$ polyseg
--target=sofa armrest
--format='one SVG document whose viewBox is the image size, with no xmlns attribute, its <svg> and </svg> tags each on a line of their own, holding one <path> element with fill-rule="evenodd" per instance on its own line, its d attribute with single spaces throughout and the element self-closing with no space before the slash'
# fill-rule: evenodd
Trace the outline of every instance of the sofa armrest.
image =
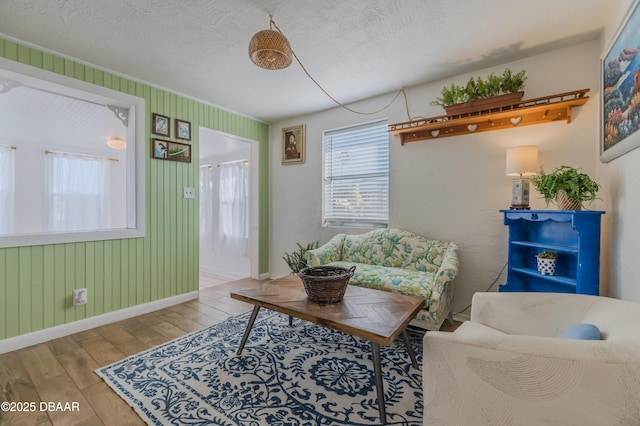
<svg viewBox="0 0 640 426">
<path fill-rule="evenodd" d="M 453 281 L 453 279 L 458 275 L 459 261 L 459 248 L 457 244 L 458 243 L 450 242 L 444 255 L 440 266 L 436 274 L 436 279 L 435 283 L 438 285 L 444 285 Z"/>
<path fill-rule="evenodd" d="M 324 245 L 316 249 L 307 251 L 306 254 L 307 262 L 308 266 L 318 266 L 342 260 L 343 246 L 346 234 L 338 234 L 332 238 Z"/>
<path fill-rule="evenodd" d="M 453 281 L 458 274 L 459 262 L 458 252 L 459 253 L 458 245 L 454 242 L 450 242 L 444 254 L 439 268 L 435 275 L 435 279 L 430 300 L 429 312 L 434 312 L 439 311 L 442 315 L 446 315 L 446 310 L 448 310 L 453 299 Z"/>
<path fill-rule="evenodd" d="M 460 333 L 430 332 L 424 337 L 423 373 L 425 424 L 478 425 L 514 424 L 522 425 L 565 424 L 597 425 L 614 423 L 624 418 L 640 421 L 640 403 L 629 399 L 628 395 L 637 395 L 640 391 L 640 351 L 637 343 L 611 345 L 605 341 L 584 341 L 557 339 L 548 337 L 503 335 L 491 330 L 483 333 L 481 324 Z"/>
<path fill-rule="evenodd" d="M 489 292 L 485 293 L 475 293 L 472 299 L 471 321 L 485 325 L 508 334 L 516 334 L 538 336 L 556 337 L 569 327 L 582 322 L 587 312 L 600 298 L 596 296 L 572 294 L 531 292 Z"/>
</svg>

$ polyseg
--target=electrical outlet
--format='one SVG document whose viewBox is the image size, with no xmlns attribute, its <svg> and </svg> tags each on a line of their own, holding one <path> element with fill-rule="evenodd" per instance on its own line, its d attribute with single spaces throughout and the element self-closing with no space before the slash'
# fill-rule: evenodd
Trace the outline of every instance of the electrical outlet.
<svg viewBox="0 0 640 426">
<path fill-rule="evenodd" d="M 83 288 L 79 289 L 75 289 L 73 292 L 73 304 L 74 306 L 78 306 L 85 305 L 87 302 L 87 290 L 86 288 Z"/>
<path fill-rule="evenodd" d="M 187 199 L 191 199 L 195 198 L 195 189 L 192 187 L 184 187 L 183 190 L 184 198 Z"/>
</svg>

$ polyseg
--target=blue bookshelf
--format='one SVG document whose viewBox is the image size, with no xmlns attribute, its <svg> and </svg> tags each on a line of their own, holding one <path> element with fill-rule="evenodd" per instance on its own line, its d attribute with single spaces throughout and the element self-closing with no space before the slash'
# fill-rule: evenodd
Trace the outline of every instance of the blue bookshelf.
<svg viewBox="0 0 640 426">
<path fill-rule="evenodd" d="M 500 292 L 555 292 L 599 295 L 599 270 L 601 217 L 604 212 L 600 211 L 528 210 L 500 210 L 504 215 L 504 223 L 509 229 L 507 282 L 499 287 Z M 554 275 L 543 275 L 537 270 L 536 255 L 545 250 L 557 252 L 556 271 Z"/>
</svg>

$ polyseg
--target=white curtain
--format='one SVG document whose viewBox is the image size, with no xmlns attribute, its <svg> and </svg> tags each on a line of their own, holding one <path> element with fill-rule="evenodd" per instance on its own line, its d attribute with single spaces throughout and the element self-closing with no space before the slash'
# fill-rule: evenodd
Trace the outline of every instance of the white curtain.
<svg viewBox="0 0 640 426">
<path fill-rule="evenodd" d="M 9 234 L 14 232 L 14 192 L 15 160 L 14 149 L 9 146 L 0 145 L 0 234 Z"/>
<path fill-rule="evenodd" d="M 217 206 L 217 189 L 215 185 L 215 179 L 214 170 L 211 165 L 200 167 L 200 208 L 199 212 L 200 222 L 200 240 L 201 248 L 209 251 L 213 251 L 216 235 L 218 209 Z"/>
<path fill-rule="evenodd" d="M 50 152 L 46 154 L 45 167 L 45 231 L 75 231 L 105 229 L 109 228 L 108 200 L 109 196 L 109 160 L 105 158 L 77 154 Z"/>
<path fill-rule="evenodd" d="M 225 253 L 248 257 L 249 249 L 249 183 L 248 162 L 243 160 L 235 162 L 220 164 L 219 201 L 219 210 L 217 240 L 217 248 Z"/>
</svg>

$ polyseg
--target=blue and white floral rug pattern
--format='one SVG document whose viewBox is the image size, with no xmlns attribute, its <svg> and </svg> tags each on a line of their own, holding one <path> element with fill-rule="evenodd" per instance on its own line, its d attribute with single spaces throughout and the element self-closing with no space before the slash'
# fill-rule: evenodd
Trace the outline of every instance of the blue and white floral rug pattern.
<svg viewBox="0 0 640 426">
<path fill-rule="evenodd" d="M 261 309 L 241 356 L 236 355 L 250 313 L 231 318 L 221 323 L 187 335 L 95 371 L 150 425 L 282 425 L 363 425 L 380 424 L 370 342 L 300 320 L 294 320 L 293 328 L 289 326 L 287 316 Z M 382 366 L 388 425 L 422 425 L 423 400 L 421 371 L 414 369 L 402 340 L 398 339 L 391 347 L 381 346 Z M 420 365 L 422 360 L 422 332 L 409 330 Z"/>
</svg>

